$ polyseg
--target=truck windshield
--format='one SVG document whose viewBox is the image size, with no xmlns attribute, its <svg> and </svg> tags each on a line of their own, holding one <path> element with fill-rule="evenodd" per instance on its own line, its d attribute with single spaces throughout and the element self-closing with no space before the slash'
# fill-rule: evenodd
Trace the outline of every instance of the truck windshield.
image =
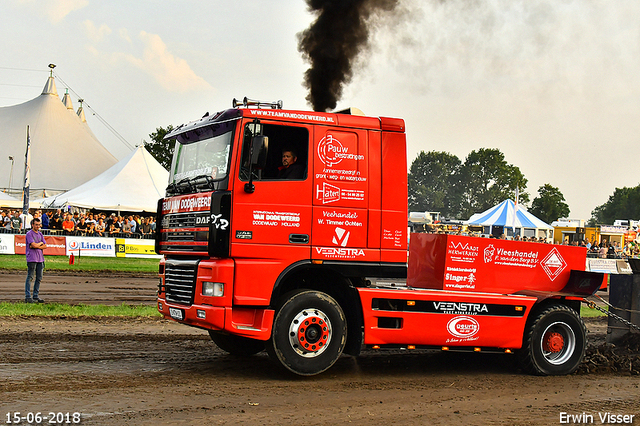
<svg viewBox="0 0 640 426">
<path fill-rule="evenodd" d="M 213 136 L 208 135 L 201 139 L 194 141 L 190 138 L 186 141 L 184 137 L 177 136 L 169 179 L 169 187 L 174 190 L 170 192 L 192 192 L 209 190 L 214 188 L 214 182 L 225 180 L 228 174 L 229 162 L 233 130 Z"/>
</svg>

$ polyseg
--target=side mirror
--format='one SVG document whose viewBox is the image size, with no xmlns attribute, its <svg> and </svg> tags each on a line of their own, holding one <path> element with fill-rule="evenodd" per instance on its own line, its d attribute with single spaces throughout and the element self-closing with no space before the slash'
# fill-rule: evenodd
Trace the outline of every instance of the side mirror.
<svg viewBox="0 0 640 426">
<path fill-rule="evenodd" d="M 266 166 L 268 149 L 268 136 L 259 135 L 252 138 L 251 157 L 251 163 L 258 168 L 262 169 Z"/>
<path fill-rule="evenodd" d="M 253 175 L 252 170 L 254 166 L 260 169 L 264 169 L 267 161 L 268 145 L 268 136 L 258 135 L 252 138 L 251 142 L 250 153 L 249 176 L 249 182 L 246 183 L 243 190 L 248 193 L 253 193 L 255 190 L 255 186 L 253 183 Z"/>
</svg>

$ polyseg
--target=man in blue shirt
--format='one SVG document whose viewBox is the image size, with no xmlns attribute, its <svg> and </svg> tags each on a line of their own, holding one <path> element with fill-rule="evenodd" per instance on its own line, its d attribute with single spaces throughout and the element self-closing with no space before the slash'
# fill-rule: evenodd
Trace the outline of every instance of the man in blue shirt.
<svg viewBox="0 0 640 426">
<path fill-rule="evenodd" d="M 44 301 L 38 297 L 40 284 L 42 277 L 44 266 L 44 259 L 43 250 L 47 247 L 45 241 L 44 237 L 39 231 L 42 225 L 40 218 L 33 218 L 31 225 L 31 230 L 27 233 L 25 238 L 26 246 L 26 258 L 28 270 L 25 286 L 25 303 L 44 303 Z M 33 290 L 33 296 L 32 298 L 30 289 L 32 280 L 35 274 L 35 280 Z"/>
<path fill-rule="evenodd" d="M 42 229 L 49 229 L 49 218 L 47 214 L 46 213 L 42 213 L 39 211 L 40 214 L 37 216 L 41 218 L 42 224 Z"/>
</svg>

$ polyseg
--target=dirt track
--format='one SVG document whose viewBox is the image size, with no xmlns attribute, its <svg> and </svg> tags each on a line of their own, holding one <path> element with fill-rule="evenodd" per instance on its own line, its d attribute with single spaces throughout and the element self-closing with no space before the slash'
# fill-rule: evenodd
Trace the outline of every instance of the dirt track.
<svg viewBox="0 0 640 426">
<path fill-rule="evenodd" d="M 293 377 L 278 370 L 264 353 L 245 359 L 229 356 L 215 347 L 205 332 L 164 320 L 148 319 L 46 319 L 25 317 L 14 319 L 0 318 L 0 421 L 6 422 L 8 413 L 16 412 L 81 412 L 83 425 L 232 424 L 464 424 L 547 425 L 560 424 L 560 413 L 594 415 L 594 424 L 600 424 L 598 413 L 634 415 L 634 424 L 640 424 L 640 378 L 626 373 L 579 374 L 563 377 L 534 377 L 518 372 L 512 355 L 438 353 L 384 353 L 366 352 L 358 358 L 344 357 L 325 374 L 310 378 Z M 98 299 L 116 298 L 96 290 L 110 288 L 117 294 L 128 278 L 117 278 L 122 285 L 111 282 L 114 277 L 75 277 L 77 284 L 58 284 L 61 293 L 55 293 L 53 285 L 43 286 L 42 296 L 55 302 L 72 288 L 77 299 L 90 299 L 89 294 L 95 290 Z M 606 330 L 606 320 L 589 320 L 590 340 L 603 341 Z M 145 277 L 137 287 L 150 289 L 149 300 L 153 300 L 155 277 Z M 8 291 L 5 274 L 0 276 L 3 301 Z M 60 283 L 70 278 L 55 278 Z"/>
<path fill-rule="evenodd" d="M 40 288 L 40 297 L 46 301 L 73 304 L 91 304 L 118 305 L 122 303 L 133 304 L 154 304 L 158 281 L 157 275 L 153 274 L 136 275 L 124 273 L 107 273 L 103 272 L 91 274 L 71 273 L 64 273 L 45 270 Z M 8 270 L 0 270 L 0 301 L 18 302 L 24 300 L 24 292 L 26 273 Z"/>
</svg>

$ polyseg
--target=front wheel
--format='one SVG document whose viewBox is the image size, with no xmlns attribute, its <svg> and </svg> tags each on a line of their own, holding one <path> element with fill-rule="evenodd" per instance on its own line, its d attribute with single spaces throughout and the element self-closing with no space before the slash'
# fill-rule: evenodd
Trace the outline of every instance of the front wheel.
<svg viewBox="0 0 640 426">
<path fill-rule="evenodd" d="M 518 352 L 520 365 L 527 372 L 538 375 L 563 375 L 572 373 L 578 368 L 584 357 L 586 346 L 586 328 L 580 316 L 572 309 L 563 305 L 555 305 L 547 308 L 538 314 L 529 324 L 528 328 L 525 332 L 525 336 L 522 349 Z"/>
<path fill-rule="evenodd" d="M 246 337 L 222 333 L 218 331 L 209 330 L 209 334 L 213 342 L 222 350 L 233 355 L 240 356 L 250 356 L 265 350 L 265 345 L 263 341 L 252 339 Z"/>
<path fill-rule="evenodd" d="M 342 353 L 346 342 L 347 328 L 345 316 L 339 304 L 330 296 L 322 292 L 307 290 L 299 290 L 285 296 L 282 303 L 275 316 L 271 337 L 267 342 L 267 351 L 272 359 L 277 361 L 291 372 L 306 376 L 318 374 L 328 369 L 335 363 Z"/>
</svg>

